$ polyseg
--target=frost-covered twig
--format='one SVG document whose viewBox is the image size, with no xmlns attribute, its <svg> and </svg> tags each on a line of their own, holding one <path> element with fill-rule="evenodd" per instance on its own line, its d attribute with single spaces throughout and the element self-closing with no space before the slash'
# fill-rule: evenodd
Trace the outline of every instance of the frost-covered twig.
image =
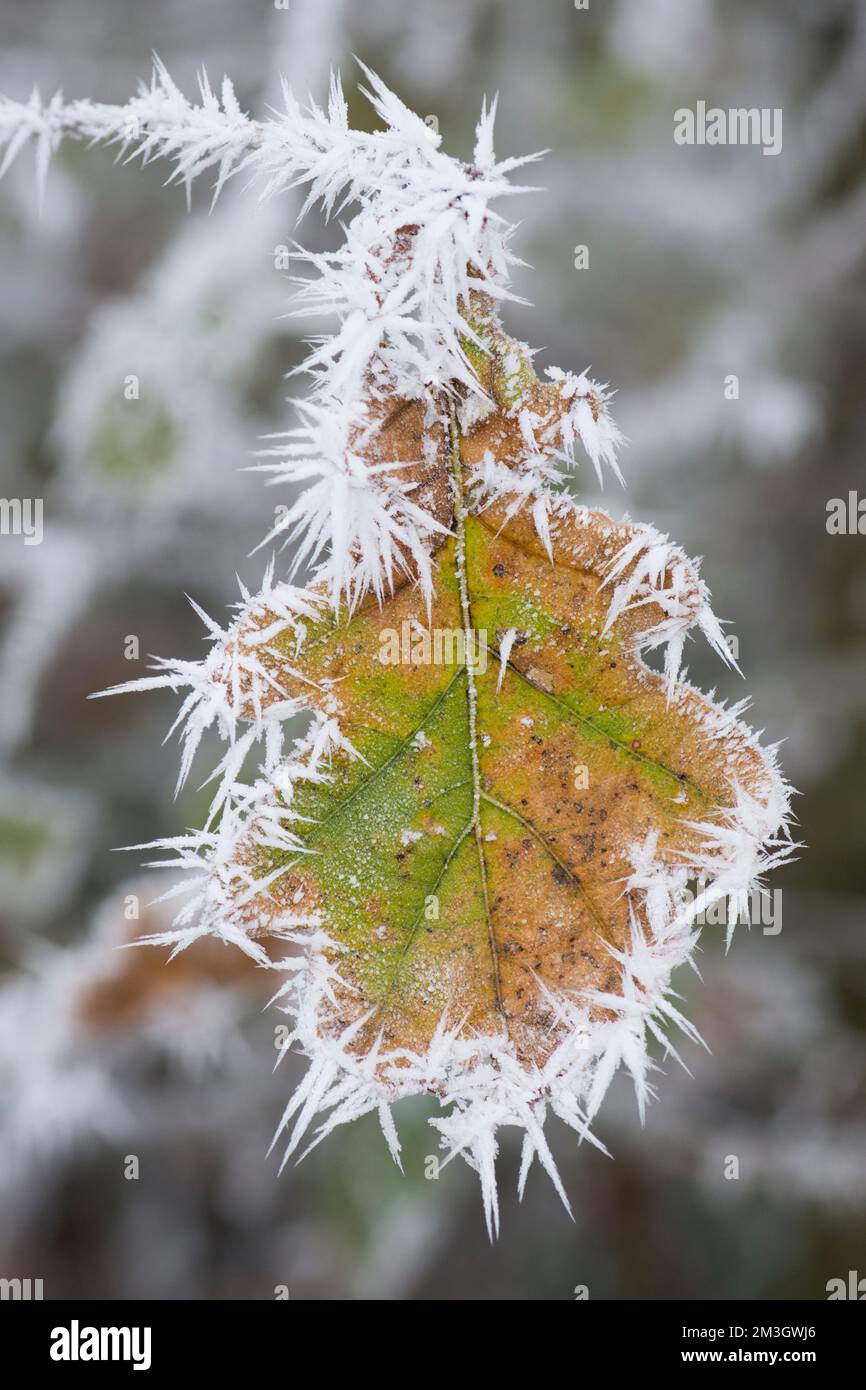
<svg viewBox="0 0 866 1390">
<path fill-rule="evenodd" d="M 482 111 L 471 165 L 442 154 L 438 136 L 367 69 L 367 96 L 387 129 L 372 133 L 352 131 L 339 80 L 332 78 L 327 109 L 301 105 L 284 85 L 284 109 L 256 122 L 242 112 L 227 78 L 218 97 L 203 75 L 198 105 L 187 100 L 158 61 L 151 85 L 123 106 L 33 96 L 27 104 L 0 99 L 0 148 L 5 147 L 1 174 L 29 141 L 35 144 L 38 175 L 44 183 L 51 155 L 65 137 L 115 145 L 122 157 L 173 161 L 172 179 L 186 185 L 211 172 L 215 199 L 231 175 L 244 173 L 268 196 L 301 185 L 308 190 L 302 213 L 318 202 L 329 216 L 356 204 L 360 209 L 347 228 L 345 245 L 335 254 L 307 257 L 319 276 L 301 291 L 298 311 L 336 315 L 338 332 L 316 342 L 302 370 L 313 380 L 301 430 L 289 434 L 275 480 L 316 480 L 281 525 L 301 544 L 300 556 L 330 552 L 323 575 L 337 604 L 344 595 L 353 603 L 411 561 L 429 596 L 429 542 L 441 526 L 419 507 L 395 467 L 426 461 L 377 457 L 375 468 L 365 461 L 363 443 L 370 414 L 384 398 L 426 401 L 429 413 L 437 390 L 481 392 L 465 346 L 476 338 L 464 315 L 472 297 L 483 293 L 495 304 L 512 297 L 508 284 L 511 226 L 491 206 L 495 200 L 524 190 L 508 181 L 510 173 L 538 156 L 496 161 L 492 138 L 496 103 Z M 586 429 L 563 430 L 563 451 L 570 458 L 576 436 L 586 439 L 594 460 L 611 462 L 615 433 L 600 436 L 589 415 Z"/>
</svg>

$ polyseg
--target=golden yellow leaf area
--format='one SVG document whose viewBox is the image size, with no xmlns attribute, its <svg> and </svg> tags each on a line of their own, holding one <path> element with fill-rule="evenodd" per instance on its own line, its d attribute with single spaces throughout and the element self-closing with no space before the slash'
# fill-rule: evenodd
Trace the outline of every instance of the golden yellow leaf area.
<svg viewBox="0 0 866 1390">
<path fill-rule="evenodd" d="M 635 848 L 657 834 L 656 859 L 671 866 L 708 852 L 697 823 L 721 823 L 739 787 L 762 803 L 770 799 L 773 774 L 746 730 L 734 723 L 719 737 L 719 710 L 684 683 L 673 688 L 644 664 L 637 650 L 641 635 L 665 619 L 656 601 L 628 608 L 605 630 L 611 601 L 610 564 L 639 529 L 564 501 L 552 515 L 550 555 L 525 511 L 509 517 L 501 501 L 485 509 L 472 504 L 465 464 L 461 464 L 455 531 L 436 555 L 436 590 L 429 612 L 416 586 L 406 583 L 381 604 L 370 596 L 355 613 L 309 623 L 299 652 L 293 635 L 278 637 L 258 654 L 286 694 L 305 694 L 334 717 L 358 755 L 335 753 L 328 782 L 295 784 L 290 825 L 307 854 L 275 850 L 250 833 L 238 856 L 257 879 L 281 871 L 243 910 L 249 931 L 265 937 L 285 913 L 318 913 L 341 981 L 318 1023 L 321 1034 L 336 1036 L 367 1016 L 347 1047 L 360 1056 L 374 1048 L 423 1055 L 443 1017 L 472 1035 L 506 1037 L 523 1065 L 543 1064 L 568 1028 L 555 1003 L 593 990 L 621 993 L 621 966 L 613 952 L 628 949 L 633 929 L 649 931 L 636 894 L 625 892 Z M 695 576 L 692 598 L 679 573 L 678 590 L 697 612 L 701 600 Z"/>
</svg>

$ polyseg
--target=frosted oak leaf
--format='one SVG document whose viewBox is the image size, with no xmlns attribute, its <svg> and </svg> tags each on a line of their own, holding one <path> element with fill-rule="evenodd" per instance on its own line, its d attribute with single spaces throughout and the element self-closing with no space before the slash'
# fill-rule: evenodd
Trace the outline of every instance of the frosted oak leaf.
<svg viewBox="0 0 866 1390">
<path fill-rule="evenodd" d="M 690 562 L 651 527 L 619 522 L 521 476 L 538 464 L 526 434 L 543 434 L 546 454 L 563 447 L 563 382 L 540 385 L 515 344 L 513 353 L 492 355 L 483 376 L 493 407 L 481 413 L 442 404 L 438 452 L 429 461 L 424 484 L 449 532 L 435 551 L 433 601 L 404 573 L 381 603 L 372 592 L 351 611 L 309 590 L 302 622 L 291 620 L 272 594 L 249 605 L 222 640 L 215 684 L 240 671 L 236 712 L 253 727 L 290 704 L 313 711 L 312 731 L 245 801 L 220 864 L 221 920 L 253 944 L 275 934 L 299 944 L 281 1000 L 296 1022 L 293 1039 L 311 1059 L 310 1071 L 286 1109 L 287 1155 L 297 1149 L 315 1116 L 324 1114 L 313 1141 L 370 1109 L 378 1109 L 395 1158 L 400 1145 L 388 1106 L 399 1097 L 428 1090 L 448 1112 L 434 1120 L 449 1155 L 460 1151 L 480 1173 L 490 1229 L 498 1222 L 493 1171 L 498 1127 L 514 1123 L 525 1129 L 523 1173 L 538 1155 L 565 1199 L 542 1129 L 548 1109 L 594 1142 L 589 1126 L 614 1071 L 623 1063 L 634 1077 L 641 1111 L 650 1093 L 648 1042 L 672 1023 L 695 1035 L 668 998 L 671 971 L 690 956 L 697 939 L 687 889 L 697 878 L 704 901 L 739 894 L 791 848 L 783 830 L 788 795 L 772 759 L 740 721 L 677 677 L 682 638 L 695 625 L 725 654 L 705 587 Z M 382 424 L 392 456 L 410 459 L 426 414 L 418 402 L 397 402 Z M 640 652 L 667 642 L 667 672 L 649 670 Z"/>
</svg>

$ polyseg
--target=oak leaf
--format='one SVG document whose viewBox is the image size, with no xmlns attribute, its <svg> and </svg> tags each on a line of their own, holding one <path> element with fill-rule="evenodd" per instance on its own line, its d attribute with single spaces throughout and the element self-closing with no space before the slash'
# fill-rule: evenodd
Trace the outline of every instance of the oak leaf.
<svg viewBox="0 0 866 1390">
<path fill-rule="evenodd" d="M 298 1042 L 314 1063 L 282 1119 L 293 1153 L 316 1112 L 330 1112 L 314 1142 L 344 1121 L 376 1107 L 396 1158 L 400 1149 L 387 1104 L 426 1089 L 452 1108 L 437 1124 L 448 1154 L 461 1151 L 481 1174 L 489 1225 L 497 1222 L 493 1168 L 497 1126 L 514 1122 L 525 1129 L 524 1170 L 537 1153 L 562 1192 L 542 1130 L 547 1107 L 595 1143 L 588 1125 L 618 1064 L 633 1074 L 641 1110 L 649 1094 L 647 1039 L 672 1022 L 695 1034 L 666 997 L 672 969 L 691 954 L 697 937 L 687 887 L 697 879 L 701 903 L 727 894 L 735 903 L 756 874 L 789 853 L 782 826 L 788 797 L 772 760 L 742 723 L 677 676 L 683 638 L 696 625 L 727 655 L 705 588 L 692 564 L 651 527 L 616 521 L 535 483 L 525 492 L 527 409 L 548 450 L 563 447 L 564 387 L 526 376 L 512 401 L 500 368 L 507 356 L 509 382 L 521 352 L 516 345 L 492 360 L 485 383 L 494 407 L 473 422 L 471 411 L 443 408 L 445 437 L 423 478 L 448 532 L 435 553 L 433 598 L 427 601 L 406 563 L 382 600 L 371 592 L 352 610 L 330 604 L 326 591 L 268 587 L 219 641 L 209 683 L 253 729 L 299 707 L 313 712 L 312 730 L 244 803 L 216 869 L 219 932 L 250 944 L 281 936 L 299 944 L 283 994 Z M 417 402 L 396 402 L 379 430 L 381 457 L 416 459 L 425 412 Z M 492 458 L 515 475 L 516 499 L 484 482 Z M 648 668 L 641 652 L 663 642 L 669 647 L 665 674 Z"/>
</svg>

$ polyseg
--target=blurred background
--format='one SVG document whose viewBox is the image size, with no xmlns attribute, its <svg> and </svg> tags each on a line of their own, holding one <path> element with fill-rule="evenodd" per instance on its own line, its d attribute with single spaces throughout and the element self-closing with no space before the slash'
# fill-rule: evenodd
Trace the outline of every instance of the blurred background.
<svg viewBox="0 0 866 1390">
<path fill-rule="evenodd" d="M 510 313 L 507 326 L 542 349 L 541 363 L 584 369 L 619 388 L 614 414 L 631 441 L 622 458 L 629 491 L 606 490 L 605 506 L 656 524 L 697 556 L 733 639 L 748 685 L 695 643 L 690 678 L 730 699 L 752 695 L 751 721 L 782 748 L 807 851 L 772 881 L 782 931 L 740 928 L 726 957 L 723 927 L 706 928 L 699 969 L 676 982 L 710 1051 L 683 1044 L 691 1076 L 667 1061 L 642 1131 L 628 1080 L 616 1081 L 596 1126 L 611 1161 L 550 1121 L 551 1142 L 576 1214 L 572 1225 L 539 1169 L 516 1204 L 519 1139 L 504 1133 L 500 1163 L 504 1234 L 488 1245 L 475 1176 L 460 1162 L 427 1181 L 432 1101 L 398 1107 L 406 1174 L 393 1166 L 373 1117 L 340 1132 L 282 1177 L 266 1151 L 288 1090 L 303 1070 L 291 1057 L 273 1074 L 276 1014 L 263 1012 L 269 983 L 217 950 L 164 969 L 157 957 L 112 948 L 164 920 L 141 855 L 112 851 L 199 823 L 208 798 L 193 782 L 173 801 L 177 747 L 161 743 L 177 708 L 171 693 L 87 703 L 87 693 L 145 673 L 149 653 L 196 658 L 204 632 L 184 593 L 219 618 L 243 581 L 257 588 L 267 557 L 249 554 L 272 523 L 274 496 L 241 472 L 260 434 L 286 425 L 284 375 L 302 356 L 282 250 L 295 238 L 292 195 L 262 205 L 231 186 L 210 215 L 208 190 L 164 189 L 167 167 L 116 166 L 112 152 L 65 145 L 53 165 L 41 217 L 31 159 L 21 157 L 0 187 L 0 492 L 44 499 L 44 542 L 0 536 L 0 1276 L 43 1279 L 45 1297 L 249 1299 L 405 1299 L 570 1299 L 579 1285 L 593 1298 L 824 1298 L 828 1279 L 866 1270 L 866 842 L 866 538 L 827 534 L 827 502 L 866 485 L 866 6 L 853 0 L 600 0 L 579 11 L 570 0 L 290 0 L 206 0 L 0 0 L 0 91 L 125 101 L 157 51 L 188 92 L 202 63 L 216 80 L 226 71 L 254 113 L 277 98 L 279 73 L 321 98 L 332 62 L 354 92 L 358 53 L 424 116 L 436 117 L 448 151 L 467 156 L 483 93 L 500 92 L 497 152 L 552 151 L 534 173 L 547 190 L 508 207 L 523 222 L 514 247 L 531 265 L 515 281 L 533 306 Z M 783 108 L 783 149 L 675 146 L 672 112 L 696 104 Z M 297 235 L 309 246 L 334 244 L 314 215 Z M 588 465 L 575 481 L 584 499 L 598 501 Z M 353 121 L 370 126 L 364 100 L 352 95 Z M 129 375 L 140 379 L 139 400 L 124 398 Z"/>
</svg>

